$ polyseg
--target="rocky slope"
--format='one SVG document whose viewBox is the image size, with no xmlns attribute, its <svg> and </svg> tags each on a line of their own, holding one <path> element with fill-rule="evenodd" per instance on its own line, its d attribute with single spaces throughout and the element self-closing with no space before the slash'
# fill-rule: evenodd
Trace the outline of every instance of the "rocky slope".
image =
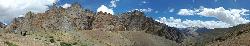
<svg viewBox="0 0 250 46">
<path fill-rule="evenodd" d="M 195 44 L 198 46 L 210 45 L 215 46 L 216 44 L 216 46 L 220 45 L 218 46 L 224 45 L 222 46 L 229 45 L 238 45 L 236 46 L 243 45 L 250 45 L 248 44 L 244 44 L 244 42 L 245 41 L 240 41 L 243 40 L 248 40 L 250 39 L 246 37 L 249 33 L 250 35 L 250 23 L 246 23 L 248 24 L 243 24 L 228 28 L 223 28 L 209 29 L 209 31 L 204 32 L 200 32 L 200 35 L 194 39 L 196 40 Z M 250 42 L 246 42 L 245 43 L 249 43 Z"/>
<path fill-rule="evenodd" d="M 249 46 L 250 44 L 249 45 L 250 41 L 250 36 L 249 38 L 250 34 L 249 31 L 247 34 L 246 32 L 244 33 L 234 37 L 228 38 L 222 41 L 217 41 L 211 44 L 208 45 L 211 46 Z"/>
</svg>

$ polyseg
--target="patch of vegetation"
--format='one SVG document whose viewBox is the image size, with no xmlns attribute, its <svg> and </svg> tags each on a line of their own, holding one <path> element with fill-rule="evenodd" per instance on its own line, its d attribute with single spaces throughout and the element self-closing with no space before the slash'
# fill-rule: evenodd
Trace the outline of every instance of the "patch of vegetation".
<svg viewBox="0 0 250 46">
<path fill-rule="evenodd" d="M 60 42 L 60 45 L 63 46 L 72 46 L 70 43 Z"/>
<path fill-rule="evenodd" d="M 49 36 L 49 38 L 53 38 L 53 36 Z"/>
<path fill-rule="evenodd" d="M 9 46 L 19 46 L 15 44 L 7 41 L 3 42 L 5 43 Z"/>
<path fill-rule="evenodd" d="M 93 45 L 86 43 L 80 43 L 80 46 L 93 46 Z"/>
<path fill-rule="evenodd" d="M 59 38 L 57 41 L 61 41 Z"/>
<path fill-rule="evenodd" d="M 49 40 L 51 43 L 54 43 L 55 41 L 53 38 Z"/>
<path fill-rule="evenodd" d="M 28 35 L 27 34 L 27 31 L 21 31 L 21 35 L 24 36 Z"/>
<path fill-rule="evenodd" d="M 78 42 L 74 42 L 73 45 L 76 45 L 77 43 Z"/>
</svg>

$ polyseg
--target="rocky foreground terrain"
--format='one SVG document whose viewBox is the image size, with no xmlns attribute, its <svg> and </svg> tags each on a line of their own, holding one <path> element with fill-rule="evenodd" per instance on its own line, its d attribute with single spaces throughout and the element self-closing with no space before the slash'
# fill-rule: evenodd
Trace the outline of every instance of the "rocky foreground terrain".
<svg viewBox="0 0 250 46">
<path fill-rule="evenodd" d="M 0 23 L 0 46 L 216 46 L 220 45 L 225 46 L 231 45 L 234 46 L 238 46 L 242 45 L 249 46 L 250 37 L 246 37 L 250 35 L 249 29 L 250 31 L 250 24 L 244 24 L 229 28 L 207 29 L 201 29 L 207 31 L 203 32 L 199 32 L 191 31 L 188 29 L 180 29 L 168 26 L 164 24 L 154 21 L 154 19 L 145 16 L 143 12 L 135 11 L 124 13 L 117 15 L 112 15 L 108 13 L 104 12 L 100 12 L 96 13 L 90 10 L 84 9 L 78 4 L 75 4 L 70 7 L 66 9 L 61 7 L 52 6 L 49 10 L 44 13 L 34 13 L 30 12 L 26 13 L 24 17 L 19 17 L 14 19 L 11 24 L 7 25 Z"/>
</svg>

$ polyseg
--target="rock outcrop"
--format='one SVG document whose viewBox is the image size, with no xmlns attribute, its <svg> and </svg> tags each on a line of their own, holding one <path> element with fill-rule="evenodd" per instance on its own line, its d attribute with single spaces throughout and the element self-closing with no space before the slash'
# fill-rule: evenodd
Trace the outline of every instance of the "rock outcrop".
<svg viewBox="0 0 250 46">
<path fill-rule="evenodd" d="M 177 28 L 169 27 L 166 25 L 155 21 L 151 18 L 150 17 L 146 17 L 143 12 L 135 11 L 131 12 L 124 13 L 120 15 L 113 15 L 101 12 L 97 13 L 97 14 L 94 19 L 93 24 L 93 28 L 96 29 L 101 29 L 105 31 L 105 30 L 108 31 L 144 31 L 144 32 L 152 34 L 166 37 L 168 39 L 175 40 L 173 41 L 181 42 L 183 38 L 182 34 Z"/>
<path fill-rule="evenodd" d="M 182 35 L 183 37 L 183 34 L 176 28 L 167 26 L 167 25 L 154 21 L 152 18 L 148 17 L 145 16 L 143 12 L 135 11 L 134 11 L 132 12 L 125 13 L 121 15 L 122 21 L 125 27 L 125 30 L 128 31 L 146 31 L 144 32 L 160 36 L 164 36 L 165 38 L 179 42 L 183 41 L 180 39 L 183 39 Z"/>
<path fill-rule="evenodd" d="M 183 34 L 176 28 L 167 26 L 167 25 L 154 21 L 152 18 L 148 17 L 145 16 L 143 12 L 136 11 L 124 13 L 119 15 L 112 15 L 108 13 L 104 12 L 100 12 L 96 13 L 92 11 L 86 9 L 82 9 L 78 4 L 75 4 L 70 7 L 66 9 L 65 9 L 61 7 L 52 6 L 52 8 L 44 13 L 39 13 L 35 14 L 31 12 L 26 13 L 25 17 L 19 17 L 13 20 L 11 24 L 7 27 L 8 31 L 6 32 L 13 32 L 18 33 L 27 32 L 38 31 L 42 30 L 49 31 L 72 31 L 91 30 L 112 31 L 143 31 L 147 33 L 156 35 L 164 37 L 167 39 L 169 39 L 178 42 L 182 42 L 183 36 Z"/>
<path fill-rule="evenodd" d="M 0 28 L 5 28 L 7 26 L 5 24 L 0 22 Z"/>
<path fill-rule="evenodd" d="M 121 29 L 125 29 L 123 27 L 119 27 L 124 25 L 117 25 L 119 24 L 118 20 L 119 21 L 118 19 L 120 19 L 116 16 L 114 16 L 105 12 L 104 13 L 102 12 L 98 12 L 97 15 L 95 15 L 93 23 L 93 26 L 91 26 L 95 29 L 98 29 L 106 31 L 116 31 L 114 30 L 119 31 L 125 31 Z"/>
</svg>

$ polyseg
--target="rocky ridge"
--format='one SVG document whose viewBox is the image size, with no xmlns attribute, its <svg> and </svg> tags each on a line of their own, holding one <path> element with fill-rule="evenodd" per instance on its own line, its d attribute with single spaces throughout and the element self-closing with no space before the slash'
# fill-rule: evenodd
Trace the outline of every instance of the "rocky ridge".
<svg viewBox="0 0 250 46">
<path fill-rule="evenodd" d="M 167 39 L 169 39 L 178 42 L 182 42 L 183 36 L 182 38 L 183 34 L 180 32 L 179 32 L 177 28 L 167 26 L 167 25 L 154 21 L 152 18 L 148 17 L 145 16 L 143 12 L 137 11 L 129 12 L 118 15 L 112 15 L 108 13 L 104 12 L 100 12 L 96 13 L 92 11 L 86 9 L 82 9 L 80 5 L 76 4 L 75 4 L 70 7 L 66 9 L 65 9 L 61 7 L 52 6 L 52 8 L 44 13 L 37 13 L 37 14 L 30 12 L 26 13 L 25 17 L 19 17 L 14 19 L 10 25 L 6 28 L 7 32 L 21 34 L 25 36 L 25 34 L 31 34 L 36 31 L 48 31 L 52 30 L 65 31 L 70 31 L 89 30 L 110 31 L 115 31 L 113 32 L 120 31 L 142 31 L 147 33 L 164 37 Z"/>
</svg>

